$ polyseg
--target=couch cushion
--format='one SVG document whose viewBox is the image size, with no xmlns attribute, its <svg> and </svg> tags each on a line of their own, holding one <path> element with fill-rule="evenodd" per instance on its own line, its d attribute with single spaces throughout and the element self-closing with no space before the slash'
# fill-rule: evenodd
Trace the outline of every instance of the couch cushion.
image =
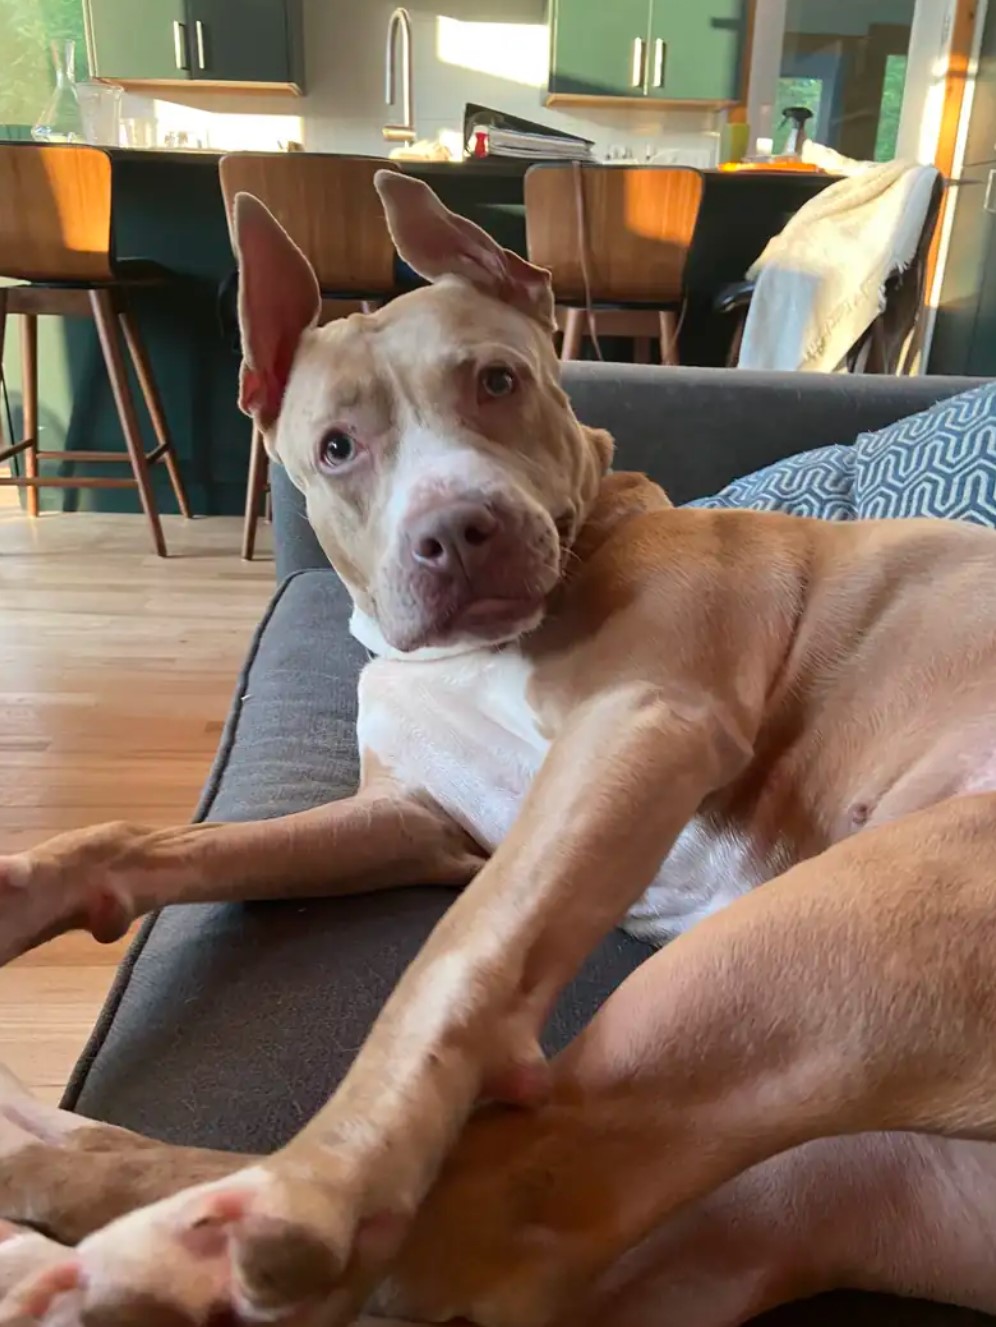
<svg viewBox="0 0 996 1327">
<path fill-rule="evenodd" d="M 987 384 L 873 432 L 860 433 L 853 446 L 837 444 L 796 455 L 737 480 L 716 495 L 687 504 L 694 507 L 715 508 L 735 507 L 788 512 L 793 515 L 842 520 L 915 517 L 955 518 L 989 526 L 996 526 L 996 384 Z"/>
<path fill-rule="evenodd" d="M 339 1082 L 391 989 L 454 896 L 448 889 L 415 888 L 365 897 L 322 901 L 170 907 L 148 921 L 130 953 L 64 1099 L 70 1108 L 175 1142 L 251 1151 L 270 1151 L 303 1124 Z M 228 820 L 275 816 L 350 795 L 358 774 L 354 729 L 357 676 L 366 654 L 346 633 L 350 601 L 331 571 L 309 571 L 291 577 L 278 592 L 252 647 L 198 819 Z M 548 1028 L 547 1046 L 560 1047 L 585 1024 L 605 997 L 651 950 L 619 932 L 605 941 L 561 1000 Z"/>
</svg>

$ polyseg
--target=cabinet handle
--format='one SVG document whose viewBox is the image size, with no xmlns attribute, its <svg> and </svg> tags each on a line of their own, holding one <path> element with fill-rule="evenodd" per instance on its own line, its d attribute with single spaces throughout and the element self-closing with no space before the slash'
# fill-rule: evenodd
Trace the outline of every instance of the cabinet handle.
<svg viewBox="0 0 996 1327">
<path fill-rule="evenodd" d="M 646 44 L 643 38 L 637 37 L 633 41 L 631 76 L 631 87 L 642 87 L 644 81 Z"/>
<path fill-rule="evenodd" d="M 186 33 L 186 25 L 178 20 L 173 20 L 174 53 L 177 70 L 185 71 L 188 69 Z"/>
<path fill-rule="evenodd" d="M 663 86 L 665 69 L 666 45 L 662 38 L 657 38 L 654 43 L 653 72 L 652 86 L 658 90 Z"/>
<path fill-rule="evenodd" d="M 198 68 L 203 71 L 207 68 L 205 34 L 204 25 L 200 19 L 195 22 L 195 35 L 198 64 Z"/>
</svg>

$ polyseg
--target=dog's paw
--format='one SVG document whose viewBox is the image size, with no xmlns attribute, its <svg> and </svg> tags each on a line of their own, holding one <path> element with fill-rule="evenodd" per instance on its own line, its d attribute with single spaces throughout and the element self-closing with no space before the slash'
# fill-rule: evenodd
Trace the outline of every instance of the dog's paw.
<svg viewBox="0 0 996 1327">
<path fill-rule="evenodd" d="M 357 1219 L 361 1208 L 347 1185 L 335 1191 L 298 1171 L 262 1163 L 127 1215 L 81 1242 L 70 1258 L 24 1283 L 0 1305 L 0 1327 L 147 1327 L 160 1321 L 181 1327 L 238 1327 L 264 1322 L 285 1327 L 330 1327 L 353 1320 L 366 1298 L 371 1279 L 403 1239 L 405 1225 L 383 1214 Z"/>
<path fill-rule="evenodd" d="M 5 1296 L 29 1279 L 36 1279 L 53 1267 L 65 1264 L 72 1251 L 65 1246 L 33 1230 L 0 1219 L 0 1306 Z"/>
<path fill-rule="evenodd" d="M 133 918 L 126 885 L 128 853 L 148 832 L 133 826 L 115 823 L 63 834 L 27 852 L 0 857 L 0 962 L 5 962 L 67 929 L 87 929 L 99 942 L 110 942 L 124 935 Z"/>
</svg>

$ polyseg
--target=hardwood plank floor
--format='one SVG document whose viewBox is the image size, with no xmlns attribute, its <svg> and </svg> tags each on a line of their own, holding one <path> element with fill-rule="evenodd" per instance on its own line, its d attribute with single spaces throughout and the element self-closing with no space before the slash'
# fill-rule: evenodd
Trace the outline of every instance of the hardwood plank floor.
<svg viewBox="0 0 996 1327">
<path fill-rule="evenodd" d="M 241 522 L 236 518 L 163 521 L 171 557 L 164 561 L 149 554 L 145 519 L 136 516 L 46 515 L 33 523 L 21 514 L 10 490 L 0 489 L 0 853 L 21 849 L 64 830 L 123 816 L 154 825 L 182 822 L 190 817 L 214 753 L 246 646 L 272 588 L 272 566 L 265 548 L 270 529 L 261 526 L 262 559 L 248 565 L 239 560 Z M 40 948 L 0 971 L 0 1059 L 49 1101 L 57 1099 L 98 1011 L 127 943 L 104 947 L 81 935 L 70 935 Z"/>
</svg>

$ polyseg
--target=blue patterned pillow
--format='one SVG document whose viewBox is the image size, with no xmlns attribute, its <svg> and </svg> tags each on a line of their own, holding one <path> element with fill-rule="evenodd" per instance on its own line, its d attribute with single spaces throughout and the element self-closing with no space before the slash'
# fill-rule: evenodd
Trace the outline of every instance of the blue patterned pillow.
<svg viewBox="0 0 996 1327">
<path fill-rule="evenodd" d="M 853 446 L 837 444 L 789 458 L 733 482 L 718 494 L 687 505 L 708 508 L 739 507 L 840 520 L 868 518 L 927 516 L 961 519 L 996 528 L 996 382 L 946 400 L 876 432 L 860 434 Z"/>
</svg>

